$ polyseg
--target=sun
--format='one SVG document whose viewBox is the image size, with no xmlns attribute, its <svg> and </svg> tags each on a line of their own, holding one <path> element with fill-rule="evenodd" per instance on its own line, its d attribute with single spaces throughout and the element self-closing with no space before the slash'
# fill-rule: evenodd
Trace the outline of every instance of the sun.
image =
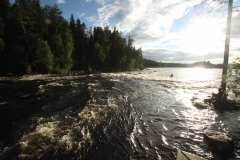
<svg viewBox="0 0 240 160">
<path fill-rule="evenodd" d="M 204 18 L 193 21 L 189 26 L 183 33 L 183 37 L 180 43 L 182 44 L 182 50 L 188 52 L 188 53 L 199 54 L 206 54 L 210 52 L 216 52 L 217 50 L 222 49 L 221 46 L 224 38 L 222 26 L 219 23 L 212 19 L 205 19 Z"/>
</svg>

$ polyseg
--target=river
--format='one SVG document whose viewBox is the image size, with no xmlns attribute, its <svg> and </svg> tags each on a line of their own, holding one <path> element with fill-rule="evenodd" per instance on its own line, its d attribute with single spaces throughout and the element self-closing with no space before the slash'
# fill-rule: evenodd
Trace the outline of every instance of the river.
<svg viewBox="0 0 240 160">
<path fill-rule="evenodd" d="M 240 159 L 240 111 L 231 111 L 219 112 L 214 110 L 211 105 L 208 109 L 198 109 L 192 105 L 192 98 L 201 100 L 217 90 L 221 82 L 221 69 L 181 68 L 150 68 L 141 71 L 129 72 L 95 74 L 75 76 L 41 75 L 24 76 L 20 78 L 8 78 L 2 77 L 0 81 L 0 125 L 1 129 L 0 138 L 0 159 L 123 159 L 176 159 L 177 149 L 181 149 L 208 159 Z M 235 142 L 234 152 L 230 155 L 223 157 L 211 152 L 211 148 L 203 141 L 203 134 L 208 128 L 223 132 L 233 138 Z"/>
</svg>

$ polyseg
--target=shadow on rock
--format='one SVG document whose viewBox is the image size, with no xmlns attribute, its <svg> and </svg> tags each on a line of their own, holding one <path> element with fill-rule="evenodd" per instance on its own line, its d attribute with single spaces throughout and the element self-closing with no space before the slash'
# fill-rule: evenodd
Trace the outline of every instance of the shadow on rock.
<svg viewBox="0 0 240 160">
<path fill-rule="evenodd" d="M 226 156 L 232 153 L 233 151 L 234 146 L 234 142 L 231 138 L 227 136 L 223 133 L 212 130 L 209 130 L 205 132 L 203 136 L 205 141 L 207 142 L 212 149 L 212 151 L 221 155 Z"/>
</svg>

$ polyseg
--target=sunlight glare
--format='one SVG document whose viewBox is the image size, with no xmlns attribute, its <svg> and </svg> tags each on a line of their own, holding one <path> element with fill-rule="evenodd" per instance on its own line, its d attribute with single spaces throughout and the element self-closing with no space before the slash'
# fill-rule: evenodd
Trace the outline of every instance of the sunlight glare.
<svg viewBox="0 0 240 160">
<path fill-rule="evenodd" d="M 222 44 L 224 35 L 221 28 L 221 25 L 217 22 L 213 20 L 209 20 L 205 19 L 201 18 L 203 19 L 195 20 L 183 34 L 183 38 L 181 42 L 184 51 L 195 54 L 206 54 L 210 52 L 214 52 L 218 50 L 222 50 L 221 46 Z"/>
<path fill-rule="evenodd" d="M 211 76 L 211 74 L 209 75 L 209 72 L 207 71 L 210 71 L 203 68 L 193 68 L 187 72 L 189 72 L 189 75 L 191 75 L 191 79 L 194 80 L 200 81 L 205 80 L 207 76 L 210 76 Z"/>
</svg>

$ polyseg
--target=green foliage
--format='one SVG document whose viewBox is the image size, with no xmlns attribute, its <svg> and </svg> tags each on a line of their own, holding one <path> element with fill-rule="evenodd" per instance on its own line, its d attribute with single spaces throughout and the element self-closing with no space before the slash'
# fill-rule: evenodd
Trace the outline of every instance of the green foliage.
<svg viewBox="0 0 240 160">
<path fill-rule="evenodd" d="M 69 70 L 81 70 L 90 71 L 95 69 L 104 71 L 118 71 L 142 69 L 144 65 L 141 48 L 137 49 L 134 46 L 134 40 L 129 36 L 127 41 L 115 27 L 113 31 L 110 30 L 108 26 L 90 28 L 86 33 L 86 25 L 78 19 L 75 21 L 72 14 L 69 22 L 62 17 L 62 12 L 57 5 L 52 6 L 48 5 L 41 7 L 39 0 L 16 0 L 11 6 L 8 0 L 0 0 L 0 74 L 5 74 L 10 72 L 14 74 L 39 73 L 58 73 L 63 74 L 69 72 Z"/>
<path fill-rule="evenodd" d="M 32 73 L 31 65 L 29 64 L 27 64 L 26 67 L 26 73 L 28 74 Z"/>
<path fill-rule="evenodd" d="M 96 62 L 104 63 L 106 55 L 104 52 L 104 49 L 97 41 L 94 46 L 94 50 L 96 58 L 97 58 Z"/>
<path fill-rule="evenodd" d="M 233 67 L 230 69 L 229 69 L 227 77 L 228 82 L 227 85 L 227 91 L 230 92 L 234 93 L 236 98 L 240 96 L 240 59 L 239 57 L 235 59 Z"/>
<path fill-rule="evenodd" d="M 135 70 L 135 66 L 136 60 L 134 59 L 130 59 L 127 63 L 127 70 L 131 71 Z"/>
<path fill-rule="evenodd" d="M 50 73 L 52 71 L 53 65 L 53 56 L 51 52 L 51 50 L 47 42 L 40 38 L 37 38 L 35 41 L 34 46 L 33 44 L 34 58 L 33 67 L 35 72 L 44 73 Z"/>
<path fill-rule="evenodd" d="M 73 48 L 72 44 L 68 44 L 73 42 L 71 41 L 73 40 L 66 41 L 68 40 L 66 37 L 65 41 L 60 35 L 52 35 L 50 38 L 50 46 L 54 57 L 53 64 L 53 72 L 56 73 L 62 73 L 60 74 L 66 73 L 69 71 L 72 66 L 72 58 L 71 60 L 72 46 Z"/>
</svg>

